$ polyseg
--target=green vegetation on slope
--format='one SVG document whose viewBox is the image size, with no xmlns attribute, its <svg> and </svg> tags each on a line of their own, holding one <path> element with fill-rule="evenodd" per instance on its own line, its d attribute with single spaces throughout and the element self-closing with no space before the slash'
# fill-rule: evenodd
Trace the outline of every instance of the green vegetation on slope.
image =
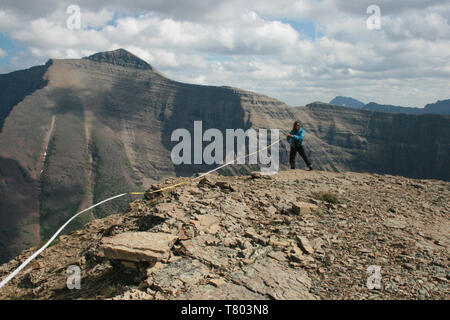
<svg viewBox="0 0 450 320">
<path fill-rule="evenodd" d="M 137 189 L 132 183 L 133 179 L 131 177 L 135 175 L 125 155 L 125 152 L 122 144 L 114 140 L 114 136 L 108 127 L 100 124 L 92 129 L 92 154 L 94 165 L 95 179 L 93 195 L 94 203 L 96 203 L 115 195 Z M 99 207 L 95 208 L 95 217 L 103 217 L 115 213 L 124 212 L 128 205 L 130 197 L 123 197 Z"/>
</svg>

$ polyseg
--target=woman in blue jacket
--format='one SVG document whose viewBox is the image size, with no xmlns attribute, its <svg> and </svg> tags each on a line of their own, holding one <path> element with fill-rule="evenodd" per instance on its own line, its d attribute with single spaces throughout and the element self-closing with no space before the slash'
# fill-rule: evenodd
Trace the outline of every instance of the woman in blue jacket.
<svg viewBox="0 0 450 320">
<path fill-rule="evenodd" d="M 292 129 L 288 135 L 287 139 L 291 146 L 290 151 L 290 157 L 289 157 L 291 169 L 295 169 L 295 157 L 297 152 L 298 152 L 307 165 L 310 171 L 312 170 L 312 166 L 306 155 L 303 145 L 303 140 L 305 132 L 300 126 L 300 121 L 295 121 Z"/>
</svg>

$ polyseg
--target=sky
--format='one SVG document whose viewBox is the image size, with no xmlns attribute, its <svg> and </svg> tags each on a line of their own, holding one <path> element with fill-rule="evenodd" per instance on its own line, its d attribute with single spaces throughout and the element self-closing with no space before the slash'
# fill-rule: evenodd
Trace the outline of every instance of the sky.
<svg viewBox="0 0 450 320">
<path fill-rule="evenodd" d="M 80 58 L 98 52 L 123 48 L 133 53 L 173 80 L 197 84 L 233 86 L 273 97 L 293 106 L 302 106 L 314 101 L 328 102 L 337 95 L 353 97 L 365 103 L 371 102 L 416 107 L 440 100 L 449 99 L 450 59 L 450 0 L 301 0 L 295 1 L 275 0 L 136 0 L 73 0 L 67 1 L 45 0 L 34 1 L 22 0 L 0 0 L 0 73 L 6 73 L 45 63 L 49 58 Z M 76 12 L 70 10 L 75 4 L 80 9 L 78 29 Z M 379 10 L 379 17 L 376 11 L 367 9 L 375 4 Z"/>
</svg>

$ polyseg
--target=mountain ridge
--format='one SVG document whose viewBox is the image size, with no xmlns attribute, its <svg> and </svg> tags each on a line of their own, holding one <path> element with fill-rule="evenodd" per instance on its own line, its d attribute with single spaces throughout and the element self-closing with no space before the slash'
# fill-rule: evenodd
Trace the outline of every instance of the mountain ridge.
<svg viewBox="0 0 450 320">
<path fill-rule="evenodd" d="M 439 100 L 436 102 L 427 104 L 423 108 L 415 107 L 409 107 L 389 105 L 381 104 L 374 102 L 370 102 L 365 104 L 355 99 L 348 97 L 337 96 L 329 102 L 333 104 L 341 106 L 371 111 L 376 112 L 393 113 L 414 114 L 416 115 L 431 114 L 450 115 L 450 99 Z"/>
</svg>

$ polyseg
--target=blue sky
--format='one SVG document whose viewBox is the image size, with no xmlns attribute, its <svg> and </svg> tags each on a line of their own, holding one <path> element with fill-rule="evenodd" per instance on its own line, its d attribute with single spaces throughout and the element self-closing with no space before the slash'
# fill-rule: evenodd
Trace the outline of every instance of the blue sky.
<svg viewBox="0 0 450 320">
<path fill-rule="evenodd" d="M 281 22 L 291 25 L 299 34 L 300 36 L 305 37 L 314 41 L 316 37 L 320 37 L 324 34 L 319 31 L 321 30 L 316 30 L 316 27 L 314 21 L 308 20 L 299 20 L 285 19 L 281 19 Z"/>
<path fill-rule="evenodd" d="M 14 43 L 14 41 L 9 38 L 8 38 L 7 34 L 3 33 L 0 33 L 0 47 L 6 54 L 7 55 L 3 57 L 2 58 L 0 54 L 0 65 L 4 67 L 7 67 L 10 63 L 10 61 L 11 57 L 15 57 L 20 49 L 20 46 Z"/>
</svg>

